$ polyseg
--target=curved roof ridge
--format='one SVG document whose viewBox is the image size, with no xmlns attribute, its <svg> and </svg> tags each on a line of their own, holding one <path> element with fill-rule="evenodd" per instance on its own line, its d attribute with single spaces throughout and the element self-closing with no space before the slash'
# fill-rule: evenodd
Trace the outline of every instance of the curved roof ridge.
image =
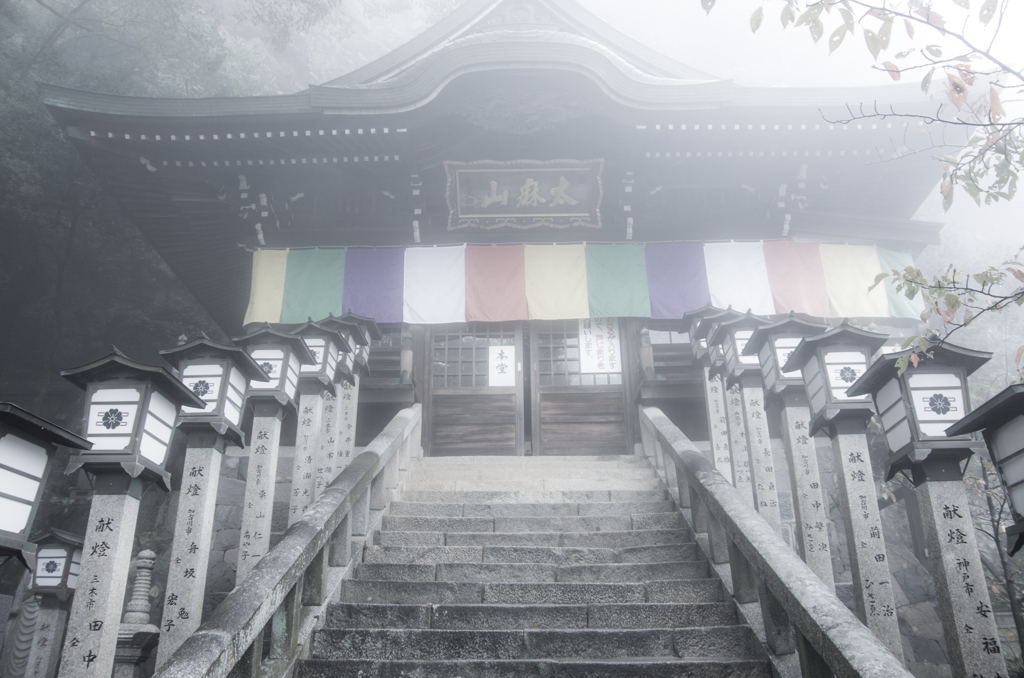
<svg viewBox="0 0 1024 678">
<path fill-rule="evenodd" d="M 599 45 L 603 45 L 621 59 L 647 75 L 677 80 L 696 81 L 720 80 L 720 78 L 687 66 L 648 47 L 611 26 L 573 0 L 469 0 L 438 23 L 391 52 L 349 73 L 324 83 L 327 87 L 352 87 L 394 78 L 401 72 L 450 43 L 464 37 L 473 30 L 484 25 L 489 16 L 497 16 L 500 10 L 525 9 L 531 13 L 538 8 L 551 14 L 559 22 L 555 24 L 536 21 L 518 24 L 520 29 L 532 23 L 538 26 L 545 25 L 550 29 L 558 24 Z"/>
</svg>

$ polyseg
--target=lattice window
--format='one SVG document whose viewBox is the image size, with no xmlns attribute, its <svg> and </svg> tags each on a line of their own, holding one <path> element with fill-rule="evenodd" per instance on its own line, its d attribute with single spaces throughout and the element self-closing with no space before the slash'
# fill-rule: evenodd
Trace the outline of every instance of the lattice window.
<svg viewBox="0 0 1024 678">
<path fill-rule="evenodd" d="M 622 374 L 589 374 L 581 373 L 579 337 L 579 323 L 576 319 L 563 321 L 550 321 L 541 325 L 538 332 L 538 342 L 534 350 L 538 350 L 538 373 L 540 386 L 616 385 L 622 384 Z"/>
<path fill-rule="evenodd" d="M 515 326 L 511 323 L 471 323 L 434 327 L 433 332 L 432 359 L 433 388 L 488 387 L 488 346 L 515 346 Z"/>
</svg>

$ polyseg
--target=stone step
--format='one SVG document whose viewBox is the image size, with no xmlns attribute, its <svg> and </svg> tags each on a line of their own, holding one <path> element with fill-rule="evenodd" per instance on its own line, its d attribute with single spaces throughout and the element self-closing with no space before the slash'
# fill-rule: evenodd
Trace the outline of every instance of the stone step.
<svg viewBox="0 0 1024 678">
<path fill-rule="evenodd" d="M 440 532 L 620 532 L 641 529 L 670 529 L 682 527 L 681 517 L 674 513 L 657 513 L 619 516 L 581 516 L 475 518 L 402 515 L 390 515 L 383 518 L 382 530 Z"/>
<path fill-rule="evenodd" d="M 514 629 L 552 628 L 571 629 L 596 628 L 612 629 L 677 628 L 733 625 L 738 623 L 737 611 L 733 603 L 713 603 L 568 605 L 404 605 L 335 603 L 330 606 L 325 624 L 327 628 Z"/>
<path fill-rule="evenodd" d="M 406 489 L 414 491 L 508 491 L 512 490 L 531 491 L 573 491 L 606 490 L 656 491 L 662 488 L 661 482 L 655 477 L 644 479 L 615 478 L 589 479 L 540 478 L 519 480 L 514 478 L 485 480 L 448 478 L 421 478 L 414 472 L 407 477 Z"/>
<path fill-rule="evenodd" d="M 772 674 L 768 660 L 717 658 L 701 659 L 665 658 L 596 661 L 567 659 L 511 660 L 467 660 L 449 661 L 413 660 L 391 661 L 369 660 L 306 660 L 300 663 L 296 672 L 296 678 L 336 678 L 340 676 L 358 676 L 362 678 L 530 678 L 546 677 L 563 678 L 769 678 Z"/>
<path fill-rule="evenodd" d="M 416 581 L 392 581 L 353 579 L 343 581 L 342 602 L 390 604 L 477 604 L 482 603 L 520 605 L 563 604 L 577 605 L 625 603 L 684 603 L 723 602 L 723 590 L 719 579 L 691 579 L 656 581 L 644 583 L 503 583 Z"/>
<path fill-rule="evenodd" d="M 553 503 L 536 503 L 462 504 L 452 503 L 396 501 L 391 504 L 390 515 L 404 515 L 450 517 L 564 517 L 587 516 L 625 516 L 641 513 L 671 513 L 676 510 L 672 501 L 648 502 Z"/>
<path fill-rule="evenodd" d="M 669 497 L 664 489 L 648 490 L 594 490 L 542 491 L 505 489 L 484 491 L 424 490 L 413 490 L 406 488 L 401 494 L 401 500 L 407 502 L 419 502 L 467 504 L 568 503 L 660 502 L 666 501 Z"/>
<path fill-rule="evenodd" d="M 556 479 L 563 480 L 605 480 L 611 478 L 618 478 L 632 480 L 644 480 L 656 477 L 653 468 L 638 466 L 634 467 L 612 466 L 607 465 L 599 468 L 543 467 L 531 468 L 448 468 L 426 469 L 421 467 L 412 472 L 417 480 L 483 480 L 495 482 Z"/>
<path fill-rule="evenodd" d="M 625 562 L 636 563 L 649 563 L 694 560 L 699 559 L 699 548 L 693 543 L 663 546 L 645 546 L 621 549 L 570 547 L 490 546 L 378 546 L 368 545 L 364 548 L 363 563 L 423 563 L 428 564 L 451 563 L 547 563 L 557 565 L 574 565 Z"/>
<path fill-rule="evenodd" d="M 410 460 L 411 468 L 448 467 L 468 467 L 477 468 L 500 467 L 514 467 L 561 466 L 577 468 L 591 466 L 650 466 L 649 461 L 645 458 L 634 455 L 588 455 L 554 456 L 459 456 L 425 457 Z"/>
<path fill-rule="evenodd" d="M 615 549 L 648 546 L 690 543 L 694 541 L 688 530 L 671 529 L 667 530 L 638 530 L 607 532 L 440 532 L 384 530 L 377 533 L 376 544 L 384 546 L 525 546 L 611 548 Z"/>
<path fill-rule="evenodd" d="M 446 660 L 485 659 L 574 658 L 596 659 L 642 657 L 720 657 L 754 659 L 763 657 L 759 643 L 749 628 L 740 625 L 696 628 L 627 630 L 613 629 L 548 629 L 498 630 L 394 629 L 322 629 L 315 632 L 312 647 L 313 655 L 319 659 L 427 660 L 438 657 Z"/>
<path fill-rule="evenodd" d="M 395 581 L 484 582 L 506 583 L 519 582 L 603 582 L 618 583 L 676 579 L 695 579 L 708 576 L 708 569 L 705 561 L 681 561 L 662 563 L 617 563 L 561 566 L 541 563 L 452 563 L 430 564 L 395 563 L 364 563 L 359 565 L 356 572 L 356 579 Z"/>
</svg>

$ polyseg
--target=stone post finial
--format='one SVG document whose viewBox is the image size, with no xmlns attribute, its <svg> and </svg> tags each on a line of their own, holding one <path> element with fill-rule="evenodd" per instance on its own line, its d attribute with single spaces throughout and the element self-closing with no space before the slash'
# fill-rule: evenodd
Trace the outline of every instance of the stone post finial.
<svg viewBox="0 0 1024 678">
<path fill-rule="evenodd" d="M 123 618 L 123 623 L 128 624 L 145 625 L 150 623 L 150 616 L 151 604 L 149 600 L 149 593 L 151 586 L 153 569 L 155 565 L 156 554 L 150 550 L 143 550 L 136 556 L 136 574 L 132 588 L 131 597 L 126 606 L 126 611 Z"/>
</svg>

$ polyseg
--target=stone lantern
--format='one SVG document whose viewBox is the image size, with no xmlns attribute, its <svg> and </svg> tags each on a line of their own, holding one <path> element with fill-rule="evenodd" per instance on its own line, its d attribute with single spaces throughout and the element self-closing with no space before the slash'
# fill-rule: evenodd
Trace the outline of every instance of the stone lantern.
<svg viewBox="0 0 1024 678">
<path fill-rule="evenodd" d="M 170 475 L 165 466 L 179 406 L 204 408 L 206 403 L 167 369 L 134 361 L 117 351 L 84 366 L 60 372 L 65 378 L 86 391 L 84 428 L 93 448 L 70 459 L 68 473 L 81 468 L 95 476 L 95 490 L 88 520 L 78 581 L 80 591 L 74 598 L 60 664 L 60 678 L 110 674 L 113 668 L 123 601 L 131 558 L 143 481 L 154 481 L 170 491 Z"/>
<path fill-rule="evenodd" d="M 31 571 L 35 566 L 36 545 L 28 540 L 45 485 L 56 445 L 60 445 L 78 450 L 87 450 L 92 446 L 90 442 L 11 403 L 0 403 L 0 563 L 14 556 L 21 560 Z"/>
<path fill-rule="evenodd" d="M 244 413 L 247 383 L 269 383 L 270 378 L 248 353 L 240 347 L 215 342 L 204 336 L 159 353 L 180 372 L 184 384 L 203 400 L 205 408 L 183 407 L 178 419 L 178 428 L 188 435 L 176 517 L 166 585 L 157 662 L 158 668 L 200 624 L 201 615 L 191 613 L 203 608 L 209 556 L 212 544 L 215 506 L 225 445 L 229 443 L 244 445 L 244 436 L 240 428 Z"/>
<path fill-rule="evenodd" d="M 37 561 L 28 590 L 36 595 L 39 606 L 25 673 L 26 678 L 50 678 L 55 675 L 61 652 L 61 642 L 64 636 L 69 608 L 69 602 L 76 590 L 80 572 L 84 541 L 83 537 L 57 529 L 53 529 L 34 540 L 37 547 Z"/>
<path fill-rule="evenodd" d="M 184 431 L 209 431 L 225 437 L 234 444 L 242 445 L 244 441 L 240 428 L 243 418 L 247 385 L 252 382 L 270 383 L 270 378 L 248 353 L 239 347 L 221 344 L 202 336 L 194 340 L 170 349 L 160 350 L 160 355 L 177 369 L 184 384 L 205 403 L 203 408 L 184 406 L 179 414 L 178 427 Z"/>
<path fill-rule="evenodd" d="M 302 366 L 300 372 L 295 452 L 291 477 L 291 491 L 288 518 L 289 525 L 297 521 L 331 480 L 329 476 L 338 448 L 337 441 L 330 430 L 324 431 L 325 414 L 334 417 L 338 384 L 354 378 L 351 369 L 339 358 L 343 355 L 351 356 L 352 349 L 347 339 L 332 326 L 310 321 L 292 332 L 303 339 L 314 358 L 314 363 Z"/>
<path fill-rule="evenodd" d="M 954 438 L 981 430 L 1004 488 L 1015 523 L 1006 529 L 1007 548 L 1011 556 L 1015 555 L 1024 544 L 1024 453 L 1024 396 L 1024 384 L 1014 384 L 974 410 L 947 430 L 947 435 Z"/>
<path fill-rule="evenodd" d="M 800 372 L 810 416 L 806 431 L 797 432 L 798 441 L 812 441 L 816 433 L 825 432 L 832 441 L 834 467 L 841 512 L 846 527 L 857 615 L 896 656 L 902 658 L 903 652 L 895 610 L 896 602 L 891 580 L 867 438 L 867 424 L 874 413 L 869 397 L 847 395 L 847 388 L 866 371 L 873 355 L 886 343 L 888 336 L 853 327 L 845 319 L 838 327 L 802 339 L 782 367 L 783 372 Z"/>
<path fill-rule="evenodd" d="M 274 329 L 267 324 L 248 333 L 232 339 L 234 343 L 246 349 L 270 380 L 251 380 L 248 385 L 247 398 L 260 401 L 275 400 L 283 407 L 294 407 L 297 393 L 299 376 L 303 365 L 312 365 L 316 362 L 301 337 Z"/>
<path fill-rule="evenodd" d="M 874 414 L 868 396 L 850 396 L 846 390 L 864 373 L 871 361 L 871 356 L 884 345 L 889 336 L 853 327 L 845 319 L 840 326 L 820 334 L 803 338 L 792 352 L 787 362 L 782 368 L 786 373 L 800 371 L 807 396 L 812 417 L 811 434 L 825 427 L 838 416 L 858 418 L 866 421 Z"/>
<path fill-rule="evenodd" d="M 723 380 L 728 389 L 730 435 L 735 437 L 738 433 L 744 442 L 743 447 L 733 448 L 734 475 L 738 459 L 746 462 L 750 471 L 752 496 L 755 508 L 774 529 L 781 534 L 782 526 L 774 461 L 764 402 L 765 396 L 758 357 L 743 354 L 747 344 L 756 329 L 768 324 L 768 320 L 749 312 L 745 314 L 726 318 L 721 316 L 711 319 L 705 318 L 704 322 L 712 321 L 713 325 L 707 336 L 707 343 L 712 353 L 717 349 L 721 351 L 722 363 L 720 367 L 711 369 L 712 375 L 717 369 L 723 376 Z M 745 448 L 747 453 L 744 457 L 739 451 Z"/>
<path fill-rule="evenodd" d="M 62 601 L 68 600 L 76 590 L 81 564 L 84 538 L 64 531 L 54 528 L 34 541 L 37 546 L 37 561 L 29 588 L 31 592 L 42 595 L 51 595 Z"/>
<path fill-rule="evenodd" d="M 354 454 L 360 380 L 369 376 L 369 353 L 371 341 L 381 341 L 382 335 L 374 320 L 351 313 L 338 317 L 331 316 L 319 323 L 338 331 L 347 339 L 353 351 L 344 356 L 351 371 L 351 379 L 338 382 L 339 391 L 334 406 L 334 416 L 325 418 L 324 426 L 329 429 L 324 439 L 333 442 L 327 455 L 330 466 L 322 483 L 328 485 L 348 464 Z M 401 363 L 411 370 L 412 354 L 410 349 L 408 355 L 402 352 Z"/>
<path fill-rule="evenodd" d="M 738 429 L 734 425 L 730 430 L 729 421 L 736 416 L 727 403 L 727 388 L 724 380 L 718 373 L 724 362 L 720 347 L 709 348 L 707 338 L 715 321 L 743 317 L 739 312 L 707 306 L 685 314 L 683 321 L 688 333 L 694 360 L 703 367 L 703 384 L 709 428 L 709 452 L 717 470 L 737 487 L 745 496 L 752 495 L 752 488 L 750 484 L 749 463 L 744 452 L 745 442 Z"/>
<path fill-rule="evenodd" d="M 887 481 L 903 470 L 927 473 L 922 464 L 932 465 L 927 459 L 939 460 L 933 474 L 941 468 L 960 477 L 960 463 L 970 456 L 978 445 L 969 431 L 950 437 L 945 431 L 971 412 L 966 378 L 987 362 L 993 354 L 968 349 L 948 344 L 943 344 L 930 349 L 931 357 L 922 357 L 917 367 L 910 366 L 900 375 L 897 366 L 899 359 L 911 355 L 909 350 L 882 355 L 848 391 L 851 396 L 871 396 L 879 415 L 891 455 L 888 465 Z"/>
<path fill-rule="evenodd" d="M 795 517 L 796 540 L 802 558 L 827 586 L 834 589 L 834 577 L 829 540 L 826 528 L 828 521 L 828 503 L 821 487 L 817 454 L 814 437 L 809 435 L 810 415 L 802 377 L 800 371 L 784 372 L 782 368 L 804 337 L 818 335 L 828 329 L 827 325 L 813 322 L 790 313 L 787 318 L 758 327 L 747 341 L 744 354 L 758 357 L 764 388 L 766 409 L 778 408 L 787 457 Z"/>
<path fill-rule="evenodd" d="M 206 403 L 165 368 L 136 362 L 115 350 L 107 356 L 80 367 L 61 371 L 61 375 L 86 392 L 86 407 L 83 425 L 92 448 L 70 458 L 68 469 L 69 474 L 81 468 L 96 475 L 125 474 L 129 477 L 156 481 L 169 491 L 170 476 L 165 467 L 179 407 L 186 406 L 205 408 Z"/>
<path fill-rule="evenodd" d="M 953 675 L 1007 675 L 978 546 L 963 476 L 964 463 L 979 445 L 968 426 L 954 428 L 953 424 L 971 412 L 966 378 L 989 360 L 992 354 L 945 343 L 933 346 L 900 375 L 897 362 L 912 355 L 910 350 L 882 355 L 847 391 L 852 396 L 870 395 L 878 411 L 891 452 L 888 464 L 887 479 L 901 471 L 909 474 L 915 488 L 942 620 Z M 947 428 L 955 434 L 947 437 Z"/>
<path fill-rule="evenodd" d="M 269 378 L 270 382 L 251 380 L 248 385 L 247 398 L 253 410 L 253 421 L 249 441 L 248 472 L 244 498 L 236 580 L 241 581 L 269 550 L 269 545 L 282 422 L 286 408 L 295 409 L 302 365 L 313 365 L 317 362 L 300 336 L 271 328 L 267 323 L 253 331 L 233 339 L 234 343 L 244 347 Z"/>
</svg>

